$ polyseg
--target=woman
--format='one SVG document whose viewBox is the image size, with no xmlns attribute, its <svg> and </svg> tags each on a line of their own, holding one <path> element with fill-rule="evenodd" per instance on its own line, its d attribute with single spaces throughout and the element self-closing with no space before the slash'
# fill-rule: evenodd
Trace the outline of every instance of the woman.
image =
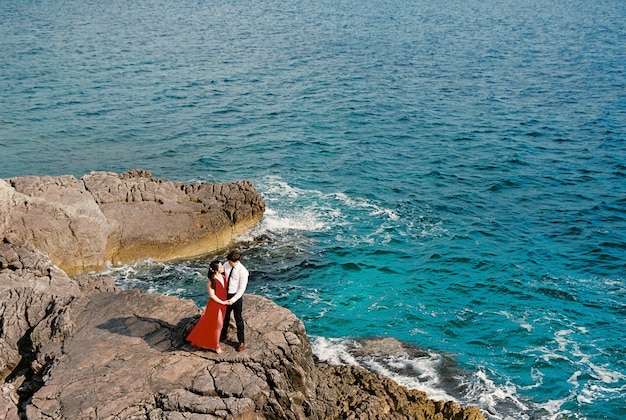
<svg viewBox="0 0 626 420">
<path fill-rule="evenodd" d="M 186 338 L 193 346 L 204 348 L 215 351 L 218 355 L 223 352 L 220 346 L 220 336 L 223 324 L 226 307 L 230 303 L 227 299 L 227 288 L 226 279 L 224 275 L 224 269 L 220 261 L 214 259 L 209 266 L 207 287 L 208 289 L 209 299 L 204 313 L 195 326 Z"/>
</svg>

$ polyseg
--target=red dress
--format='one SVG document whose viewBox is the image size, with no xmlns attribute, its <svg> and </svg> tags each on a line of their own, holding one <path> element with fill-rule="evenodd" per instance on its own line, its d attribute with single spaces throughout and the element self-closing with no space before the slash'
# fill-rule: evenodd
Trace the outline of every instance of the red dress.
<svg viewBox="0 0 626 420">
<path fill-rule="evenodd" d="M 223 324 L 226 309 L 226 305 L 220 304 L 209 298 L 206 308 L 204 313 L 192 330 L 186 338 L 193 346 L 216 350 L 220 347 L 220 336 Z M 218 298 L 225 301 L 227 298 L 226 277 L 223 277 L 223 284 L 216 280 L 215 293 Z"/>
</svg>

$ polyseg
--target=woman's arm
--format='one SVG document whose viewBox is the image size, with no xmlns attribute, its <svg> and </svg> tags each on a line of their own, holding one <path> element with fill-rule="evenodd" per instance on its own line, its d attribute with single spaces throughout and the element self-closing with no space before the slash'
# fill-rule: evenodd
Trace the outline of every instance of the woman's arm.
<svg viewBox="0 0 626 420">
<path fill-rule="evenodd" d="M 222 305 L 227 305 L 229 304 L 228 301 L 221 300 L 216 294 L 214 290 L 211 286 L 211 282 L 209 280 L 208 284 L 208 288 L 209 298 Z"/>
</svg>

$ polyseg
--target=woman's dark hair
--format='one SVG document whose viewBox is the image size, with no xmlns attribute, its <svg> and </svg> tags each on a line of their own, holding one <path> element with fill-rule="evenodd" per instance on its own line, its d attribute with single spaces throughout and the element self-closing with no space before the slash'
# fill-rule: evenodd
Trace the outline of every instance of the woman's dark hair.
<svg viewBox="0 0 626 420">
<path fill-rule="evenodd" d="M 218 260 L 213 260 L 209 265 L 208 273 L 207 276 L 210 282 L 211 287 L 214 291 L 216 287 L 216 285 L 215 274 L 218 273 L 220 261 Z"/>
</svg>

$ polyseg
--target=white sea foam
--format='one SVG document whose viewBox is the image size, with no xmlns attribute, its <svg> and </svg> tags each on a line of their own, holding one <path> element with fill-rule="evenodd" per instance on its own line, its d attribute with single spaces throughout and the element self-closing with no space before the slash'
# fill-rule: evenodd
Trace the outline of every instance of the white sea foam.
<svg viewBox="0 0 626 420">
<path fill-rule="evenodd" d="M 602 400 L 606 399 L 608 395 L 623 396 L 626 391 L 626 385 L 616 388 L 612 388 L 604 386 L 594 383 L 587 383 L 584 387 L 576 397 L 577 401 L 580 403 L 589 404 L 593 404 L 597 400 Z"/>
<path fill-rule="evenodd" d="M 267 208 L 261 222 L 252 229 L 238 237 L 237 240 L 249 241 L 253 239 L 269 232 L 275 233 L 279 233 L 287 231 L 307 231 L 311 232 L 324 230 L 329 226 L 320 214 L 311 209 L 305 209 L 296 214 L 292 214 L 271 208 Z"/>
<path fill-rule="evenodd" d="M 133 289 L 139 289 L 149 293 L 158 293 L 166 295 L 181 296 L 188 296 L 189 292 L 188 288 L 181 286 L 176 279 L 183 277 L 204 284 L 205 280 L 206 272 L 195 267 L 190 263 L 184 264 L 178 263 L 158 262 L 151 259 L 144 259 L 132 263 L 120 266 L 116 266 L 108 265 L 106 270 L 100 273 L 100 275 L 108 276 L 115 279 L 115 282 L 118 287 L 128 290 Z"/>
<path fill-rule="evenodd" d="M 276 196 L 284 198 L 297 198 L 303 194 L 303 190 L 291 186 L 287 183 L 276 176 L 269 176 L 264 179 L 264 191 L 265 195 L 270 196 L 269 200 L 275 200 L 278 198 L 272 198 L 270 197 Z"/>
<path fill-rule="evenodd" d="M 266 202 L 275 203 L 290 203 L 295 204 L 296 211 L 300 211 L 302 206 L 307 207 L 312 206 L 316 208 L 322 208 L 326 207 L 325 212 L 331 208 L 337 211 L 341 208 L 355 210 L 366 210 L 368 215 L 375 216 L 382 216 L 389 220 L 398 220 L 401 218 L 394 210 L 360 197 L 352 197 L 342 192 L 326 193 L 316 190 L 306 190 L 291 186 L 286 182 L 275 176 L 269 176 L 264 179 L 264 183 L 259 187 Z"/>
<path fill-rule="evenodd" d="M 411 329 L 410 332 L 411 335 L 427 335 L 428 333 L 428 332 L 422 329 L 416 327 Z"/>
<path fill-rule="evenodd" d="M 532 330 L 532 325 L 528 323 L 524 322 L 520 323 L 520 326 L 525 329 L 529 332 L 533 331 Z"/>
<path fill-rule="evenodd" d="M 556 400 L 551 400 L 544 403 L 538 405 L 539 410 L 541 410 L 544 414 L 543 418 L 547 420 L 556 420 L 565 418 L 569 418 L 571 413 L 567 410 L 562 410 L 562 406 L 569 400 L 570 397 Z"/>
<path fill-rule="evenodd" d="M 392 220 L 398 220 L 399 218 L 396 212 L 391 209 L 383 207 L 365 199 L 361 198 L 354 198 L 347 195 L 343 193 L 335 193 L 333 195 L 335 199 L 346 204 L 349 208 L 358 209 L 362 209 L 367 210 L 370 215 L 383 215 L 387 217 Z"/>
<path fill-rule="evenodd" d="M 312 337 L 312 348 L 315 355 L 321 360 L 331 364 L 355 365 L 360 366 L 393 380 L 399 384 L 411 389 L 420 390 L 427 393 L 430 398 L 441 400 L 449 400 L 456 401 L 456 399 L 441 387 L 441 378 L 438 371 L 438 367 L 441 363 L 441 357 L 431 352 L 426 356 L 418 358 L 411 358 L 408 353 L 399 353 L 384 358 L 368 356 L 355 357 L 350 349 L 360 348 L 359 343 L 351 340 L 343 339 L 332 339 L 321 337 Z M 407 371 L 413 372 L 412 376 L 398 372 Z"/>
<path fill-rule="evenodd" d="M 591 374 L 595 377 L 605 383 L 616 383 L 622 380 L 626 380 L 626 376 L 620 372 L 611 370 L 605 366 L 598 366 L 593 363 L 588 363 L 593 373 Z"/>
<path fill-rule="evenodd" d="M 394 371 L 389 369 L 383 364 L 373 359 L 368 364 L 369 368 L 384 376 L 389 377 L 398 383 L 410 389 L 417 389 L 426 392 L 430 398 L 438 400 L 457 401 L 452 395 L 442 388 L 441 383 L 442 379 L 439 373 L 438 368 L 441 362 L 441 357 L 433 353 L 429 353 L 428 357 L 418 358 L 411 358 L 408 354 L 405 356 L 397 356 L 387 361 L 391 367 L 398 369 L 408 368 L 416 374 L 416 376 L 410 376 L 399 374 Z"/>
<path fill-rule="evenodd" d="M 274 175 L 264 178 L 263 183 L 258 186 L 267 206 L 261 222 L 237 239 L 245 241 L 250 240 L 268 233 L 279 234 L 283 235 L 288 232 L 315 232 L 326 231 L 334 227 L 348 224 L 339 203 L 332 199 L 332 195 L 327 195 L 315 190 L 306 190 L 294 187 Z"/>
<path fill-rule="evenodd" d="M 529 389 L 538 388 L 543 385 L 543 381 L 545 376 L 540 370 L 532 366 L 531 371 L 531 378 L 536 381 L 535 382 L 535 383 L 522 388 L 527 390 Z"/>
<path fill-rule="evenodd" d="M 611 369 L 609 364 L 600 364 L 593 361 L 596 357 L 602 357 L 603 351 L 595 346 L 587 344 L 584 351 L 579 342 L 580 336 L 590 334 L 586 328 L 569 324 L 568 328 L 564 328 L 554 331 L 553 346 L 541 346 L 527 349 L 524 353 L 534 355 L 537 360 L 542 360 L 551 364 L 555 361 L 565 361 L 577 369 L 570 374 L 566 381 L 571 387 L 566 397 L 559 399 L 545 401 L 537 404 L 538 409 L 546 413 L 545 418 L 550 419 L 573 418 L 584 418 L 577 413 L 563 407 L 574 400 L 580 405 L 591 405 L 599 401 L 613 398 L 618 395 L 622 395 L 626 387 L 623 383 L 626 379 L 626 375 L 619 371 Z M 534 369 L 533 378 L 542 378 L 544 374 L 538 369 Z M 617 387 L 611 387 L 612 384 L 617 384 Z M 537 385 L 542 385 L 540 380 Z"/>
<path fill-rule="evenodd" d="M 156 265 L 164 266 L 164 263 L 155 262 L 153 259 L 143 259 L 132 263 L 118 266 L 117 265 L 107 264 L 107 267 L 101 274 L 114 277 L 119 282 L 131 282 L 136 281 L 138 276 L 140 276 L 142 272 L 146 272 Z"/>
<path fill-rule="evenodd" d="M 309 305 L 315 306 L 326 303 L 321 297 L 319 291 L 316 289 L 303 289 L 302 292 L 302 296 L 307 299 L 309 300 Z"/>
<path fill-rule="evenodd" d="M 308 190 L 295 187 L 276 176 L 267 176 L 257 185 L 268 206 L 261 223 L 238 239 L 245 241 L 249 241 L 268 233 L 280 234 L 304 232 L 334 232 L 336 242 L 352 245 L 357 242 L 373 245 L 379 243 L 386 244 L 391 242 L 396 235 L 421 238 L 444 236 L 449 234 L 441 221 L 423 217 L 403 217 L 395 210 L 375 201 L 359 197 L 354 197 L 342 192 L 325 193 L 314 189 Z M 371 232 L 353 231 L 354 227 L 365 225 L 372 226 Z M 367 223 L 362 222 L 369 219 Z"/>
<path fill-rule="evenodd" d="M 530 406 L 520 399 L 515 386 L 509 383 L 505 384 L 496 384 L 494 380 L 488 375 L 485 368 L 479 367 L 475 374 L 471 376 L 466 384 L 467 392 L 467 396 L 470 401 L 478 401 L 477 405 L 483 409 L 487 417 L 491 419 L 518 420 L 529 419 L 533 417 L 526 413 L 530 411 Z"/>
<path fill-rule="evenodd" d="M 350 339 L 313 337 L 311 341 L 314 354 L 321 360 L 331 364 L 357 365 L 391 379 L 405 387 L 426 392 L 429 397 L 437 400 L 454 401 L 460 404 L 471 404 L 479 406 L 489 420 L 528 420 L 536 418 L 537 411 L 520 397 L 515 386 L 511 383 L 497 384 L 483 367 L 472 373 L 467 372 L 445 373 L 446 378 L 442 377 L 442 355 L 431 352 L 413 355 L 404 350 L 390 351 L 386 354 L 369 354 L 360 343 Z M 564 401 L 550 401 L 543 409 L 556 419 L 552 413 L 557 413 Z M 537 372 L 537 380 L 541 384 L 542 374 Z"/>
<path fill-rule="evenodd" d="M 504 316 L 508 319 L 516 323 L 522 328 L 528 331 L 529 332 L 531 332 L 533 327 L 532 326 L 524 317 L 516 317 L 514 316 L 510 313 L 506 311 L 499 311 L 494 313 L 499 314 Z"/>
<path fill-rule="evenodd" d="M 582 373 L 581 371 L 576 371 L 568 378 L 567 382 L 573 385 L 578 386 L 578 379 Z"/>
<path fill-rule="evenodd" d="M 311 344 L 313 352 L 318 359 L 327 363 L 337 365 L 358 365 L 357 361 L 348 351 L 345 339 L 318 337 L 311 337 Z"/>
</svg>

